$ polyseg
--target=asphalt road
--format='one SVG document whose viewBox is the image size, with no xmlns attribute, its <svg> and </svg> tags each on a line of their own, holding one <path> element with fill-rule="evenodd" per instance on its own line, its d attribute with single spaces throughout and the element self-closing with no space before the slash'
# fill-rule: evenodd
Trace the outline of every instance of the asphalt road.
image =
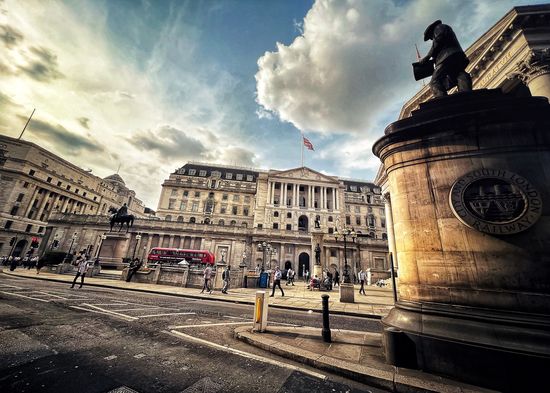
<svg viewBox="0 0 550 393">
<path fill-rule="evenodd" d="M 252 347 L 233 338 L 233 328 L 251 323 L 253 306 L 90 287 L 71 289 L 66 284 L 10 277 L 0 275 L 0 392 L 13 392 L 92 393 L 101 392 L 225 392 L 382 392 L 382 390 L 364 385 L 302 365 Z M 321 314 L 277 309 L 270 309 L 269 323 L 321 327 Z M 331 316 L 331 327 L 367 331 L 381 331 L 379 320 L 341 316 Z"/>
</svg>

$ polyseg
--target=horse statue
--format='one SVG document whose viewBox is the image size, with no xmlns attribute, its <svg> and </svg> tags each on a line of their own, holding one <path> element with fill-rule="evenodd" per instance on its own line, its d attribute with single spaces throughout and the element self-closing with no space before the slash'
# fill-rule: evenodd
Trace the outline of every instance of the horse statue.
<svg viewBox="0 0 550 393">
<path fill-rule="evenodd" d="M 127 227 L 127 233 L 129 229 L 129 227 L 133 226 L 134 219 L 134 215 L 125 215 L 119 216 L 117 215 L 118 211 L 116 208 L 112 207 L 108 210 L 110 214 L 111 212 L 110 223 L 110 231 L 112 231 L 114 226 L 116 223 L 120 223 L 120 227 L 119 232 L 121 231 L 124 225 L 125 223 Z"/>
</svg>

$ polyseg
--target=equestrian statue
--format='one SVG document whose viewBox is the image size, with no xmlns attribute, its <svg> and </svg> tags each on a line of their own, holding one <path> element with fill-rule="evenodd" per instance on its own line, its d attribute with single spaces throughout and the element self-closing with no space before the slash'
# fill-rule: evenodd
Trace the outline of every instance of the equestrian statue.
<svg viewBox="0 0 550 393">
<path fill-rule="evenodd" d="M 129 227 L 133 226 L 134 219 L 134 215 L 128 213 L 127 203 L 125 203 L 118 209 L 112 207 L 107 210 L 111 213 L 110 222 L 110 231 L 112 231 L 115 224 L 120 222 L 120 226 L 119 233 L 125 224 L 127 228 L 128 233 Z"/>
</svg>

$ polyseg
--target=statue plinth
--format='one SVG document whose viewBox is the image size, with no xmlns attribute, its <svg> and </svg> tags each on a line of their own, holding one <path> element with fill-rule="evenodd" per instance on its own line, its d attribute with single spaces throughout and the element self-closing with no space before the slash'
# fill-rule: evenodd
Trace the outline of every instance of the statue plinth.
<svg viewBox="0 0 550 393">
<path fill-rule="evenodd" d="M 354 303 L 354 285 L 350 283 L 340 283 L 339 287 L 340 301 L 342 303 Z"/>
<path fill-rule="evenodd" d="M 405 343 L 393 353 L 391 347 L 386 349 L 394 363 L 414 359 L 418 368 L 497 390 L 536 391 L 534 385 L 550 367 L 550 177 L 550 106 L 547 99 L 539 97 L 509 97 L 496 90 L 478 90 L 435 99 L 425 103 L 409 117 L 388 125 L 384 136 L 375 143 L 373 151 L 383 162 L 388 178 L 399 271 L 399 300 L 384 321 L 386 342 Z"/>
</svg>

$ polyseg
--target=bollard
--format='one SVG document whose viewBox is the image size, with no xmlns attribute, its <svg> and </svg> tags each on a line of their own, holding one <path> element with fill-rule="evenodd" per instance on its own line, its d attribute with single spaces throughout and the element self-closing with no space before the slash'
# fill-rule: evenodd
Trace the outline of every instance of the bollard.
<svg viewBox="0 0 550 393">
<path fill-rule="evenodd" d="M 323 319 L 323 324 L 322 333 L 323 341 L 326 342 L 330 343 L 331 341 L 331 333 L 329 325 L 329 305 L 328 303 L 329 299 L 329 295 L 324 294 L 322 297 Z"/>
<path fill-rule="evenodd" d="M 255 299 L 254 316 L 254 321 L 253 330 L 259 332 L 265 332 L 267 326 L 268 310 L 268 303 L 266 293 L 265 291 L 257 291 Z"/>
</svg>

